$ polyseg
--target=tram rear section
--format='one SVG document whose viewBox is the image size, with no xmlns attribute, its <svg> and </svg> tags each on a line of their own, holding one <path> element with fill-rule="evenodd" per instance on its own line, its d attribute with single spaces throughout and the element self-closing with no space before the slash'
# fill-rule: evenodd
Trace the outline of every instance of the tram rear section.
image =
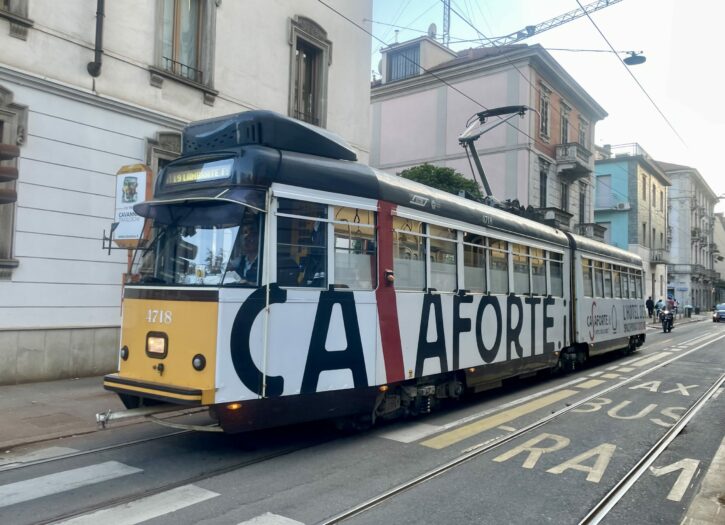
<svg viewBox="0 0 725 525">
<path fill-rule="evenodd" d="M 208 407 L 225 431 L 235 432 L 321 418 L 349 418 L 361 422 L 430 412 L 440 401 L 499 386 L 503 379 L 557 367 L 574 368 L 590 355 L 623 349 L 632 351 L 644 341 L 641 260 L 629 253 L 356 164 L 354 153 L 331 134 L 269 112 L 251 112 L 189 125 L 184 133 L 184 154 L 159 173 L 153 199 L 134 208 L 150 222 L 150 234 L 137 253 L 125 290 L 119 372 L 105 377 L 104 387 L 118 393 L 129 409 L 159 404 Z"/>
</svg>

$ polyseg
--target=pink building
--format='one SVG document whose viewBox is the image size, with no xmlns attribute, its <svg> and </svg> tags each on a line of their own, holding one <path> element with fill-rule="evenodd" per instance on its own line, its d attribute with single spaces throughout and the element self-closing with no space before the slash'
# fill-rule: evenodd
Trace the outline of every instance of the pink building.
<svg viewBox="0 0 725 525">
<path fill-rule="evenodd" d="M 471 49 L 457 53 L 443 46 L 431 37 L 425 36 L 383 49 L 381 65 L 382 80 L 374 82 L 371 93 L 371 165 L 395 174 L 408 167 L 428 163 L 453 168 L 471 178 L 472 174 L 465 152 L 457 140 L 472 115 L 483 110 L 502 106 L 525 105 L 534 109 L 483 135 L 475 144 L 494 195 L 499 200 L 516 199 L 523 205 L 541 209 L 540 215 L 565 229 L 571 229 L 590 236 L 601 236 L 600 228 L 593 225 L 594 135 L 596 123 L 608 114 L 540 45 L 520 45 Z M 488 120 L 490 125 L 496 124 L 498 118 Z"/>
</svg>

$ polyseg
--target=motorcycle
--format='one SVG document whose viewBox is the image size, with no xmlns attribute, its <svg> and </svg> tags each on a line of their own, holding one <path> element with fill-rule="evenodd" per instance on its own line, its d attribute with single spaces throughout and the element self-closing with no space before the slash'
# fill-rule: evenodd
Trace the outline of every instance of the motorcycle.
<svg viewBox="0 0 725 525">
<path fill-rule="evenodd" d="M 673 327 L 674 321 L 674 313 L 670 309 L 665 309 L 660 312 L 660 319 L 662 324 L 663 332 L 667 333 L 671 331 Z"/>
</svg>

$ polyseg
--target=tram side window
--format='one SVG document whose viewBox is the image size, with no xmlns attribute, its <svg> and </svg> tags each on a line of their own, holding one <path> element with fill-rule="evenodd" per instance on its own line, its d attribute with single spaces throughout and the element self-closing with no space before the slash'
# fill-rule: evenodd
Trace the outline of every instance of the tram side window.
<svg viewBox="0 0 725 525">
<path fill-rule="evenodd" d="M 603 271 L 602 267 L 602 263 L 598 261 L 594 261 L 594 274 L 595 296 L 598 297 L 604 297 Z"/>
<path fill-rule="evenodd" d="M 486 250 L 485 245 L 486 239 L 479 235 L 464 233 L 463 255 L 464 261 L 464 286 L 468 291 L 481 293 L 486 291 Z"/>
<path fill-rule="evenodd" d="M 431 280 L 430 287 L 438 291 L 455 291 L 457 287 L 457 266 L 456 262 L 457 242 L 457 231 L 433 225 L 428 225 L 430 248 L 431 274 L 430 276 Z"/>
<path fill-rule="evenodd" d="M 529 248 L 526 246 L 516 244 L 512 244 L 514 283 L 514 293 L 519 294 L 529 294 L 531 290 L 530 281 L 530 271 Z"/>
<path fill-rule="evenodd" d="M 589 297 L 594 297 L 593 285 L 592 274 L 592 260 L 584 258 L 582 260 L 583 284 L 583 288 L 584 296 Z"/>
<path fill-rule="evenodd" d="M 558 297 L 563 297 L 563 277 L 562 254 L 549 252 L 549 263 L 550 285 L 550 295 Z"/>
<path fill-rule="evenodd" d="M 489 244 L 490 248 L 489 252 L 490 262 L 490 292 L 496 294 L 504 294 L 509 292 L 509 287 L 508 270 L 509 266 L 508 255 L 508 243 L 504 241 L 490 239 Z"/>
<path fill-rule="evenodd" d="M 394 232 L 393 261 L 396 278 L 395 287 L 400 290 L 425 290 L 425 280 L 426 240 L 424 234 L 422 222 L 397 217 L 393 217 Z"/>
<path fill-rule="evenodd" d="M 622 282 L 622 297 L 626 299 L 627 298 L 629 298 L 629 278 L 626 268 L 625 270 L 623 267 L 621 276 Z"/>
<path fill-rule="evenodd" d="M 281 286 L 320 287 L 327 287 L 327 262 L 326 258 L 327 238 L 327 205 L 287 199 L 279 199 L 277 213 L 277 281 Z"/>
<path fill-rule="evenodd" d="M 532 294 L 543 296 L 547 295 L 546 276 L 546 265 L 544 257 L 545 253 L 543 249 L 531 248 L 530 251 L 531 256 L 530 261 L 531 265 L 532 287 Z"/>
<path fill-rule="evenodd" d="M 375 232 L 375 212 L 343 207 L 334 207 L 334 284 L 337 286 L 361 290 L 368 290 L 376 287 L 377 275 Z"/>
<path fill-rule="evenodd" d="M 622 298 L 621 285 L 621 268 L 618 266 L 613 266 L 613 296 L 616 298 Z"/>
<path fill-rule="evenodd" d="M 634 274 L 635 273 L 630 273 L 629 278 L 629 289 L 630 293 L 629 296 L 631 298 L 635 298 L 637 297 L 636 286 L 636 278 Z"/>
<path fill-rule="evenodd" d="M 635 277 L 636 286 L 635 284 L 636 298 L 641 299 L 642 299 L 643 296 L 642 291 L 642 278 L 641 273 L 642 272 L 638 271 Z"/>
<path fill-rule="evenodd" d="M 604 293 L 605 297 L 609 298 L 613 298 L 612 286 L 612 282 L 611 265 L 605 262 L 604 269 Z"/>
</svg>

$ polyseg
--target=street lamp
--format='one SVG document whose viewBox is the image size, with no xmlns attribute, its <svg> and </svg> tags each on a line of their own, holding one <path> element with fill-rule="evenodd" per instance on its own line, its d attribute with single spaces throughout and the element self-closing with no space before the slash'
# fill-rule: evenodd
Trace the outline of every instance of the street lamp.
<svg viewBox="0 0 725 525">
<path fill-rule="evenodd" d="M 643 55 L 643 51 L 617 51 L 597 49 L 583 49 L 561 48 L 549 48 L 545 48 L 550 51 L 560 51 L 583 52 L 615 53 L 618 54 L 627 54 L 628 56 L 622 59 L 625 64 L 629 66 L 638 65 L 644 63 L 647 58 Z"/>
</svg>

